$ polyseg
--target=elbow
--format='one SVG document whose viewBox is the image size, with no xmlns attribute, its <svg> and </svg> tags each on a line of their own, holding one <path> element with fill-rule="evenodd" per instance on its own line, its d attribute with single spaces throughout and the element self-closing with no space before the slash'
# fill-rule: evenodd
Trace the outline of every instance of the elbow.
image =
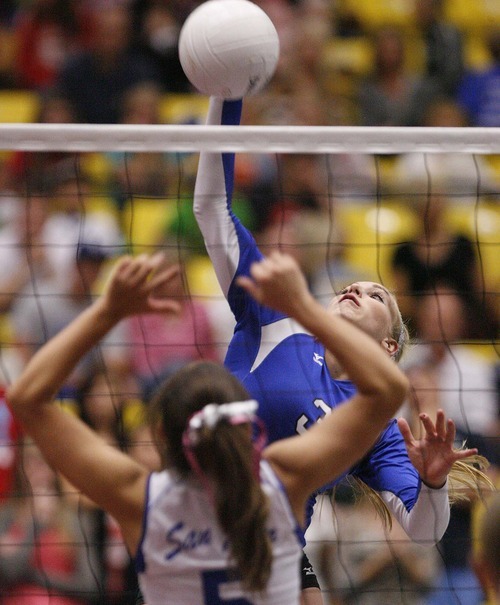
<svg viewBox="0 0 500 605">
<path fill-rule="evenodd" d="M 5 396 L 10 409 L 16 418 L 21 421 L 23 417 L 28 413 L 30 399 L 26 390 L 22 389 L 20 385 L 15 383 L 7 389 Z"/>
<path fill-rule="evenodd" d="M 409 382 L 406 376 L 397 368 L 397 373 L 389 379 L 385 380 L 384 381 L 377 393 L 378 404 L 377 408 L 386 410 L 387 414 L 391 416 L 394 415 L 403 404 L 409 393 Z"/>
<path fill-rule="evenodd" d="M 35 417 L 36 419 L 35 408 L 39 408 L 38 402 L 48 400 L 44 393 L 32 393 L 28 387 L 25 388 L 22 384 L 15 383 L 6 390 L 6 400 L 11 411 L 16 418 L 23 424 L 31 418 Z"/>
<path fill-rule="evenodd" d="M 5 395 L 7 401 L 11 410 L 16 414 L 17 410 L 22 408 L 22 397 L 20 391 L 15 384 L 7 388 Z"/>
<path fill-rule="evenodd" d="M 6 391 L 5 395 L 6 401 L 13 415 L 20 421 L 22 414 L 25 409 L 25 402 L 22 393 L 18 387 L 14 384 L 13 386 L 9 387 Z"/>
</svg>

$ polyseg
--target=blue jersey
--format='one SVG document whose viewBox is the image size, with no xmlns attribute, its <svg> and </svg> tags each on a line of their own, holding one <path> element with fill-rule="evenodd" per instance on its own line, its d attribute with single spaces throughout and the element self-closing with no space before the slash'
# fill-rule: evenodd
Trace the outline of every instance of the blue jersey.
<svg viewBox="0 0 500 605">
<path fill-rule="evenodd" d="M 291 318 L 261 305 L 234 283 L 238 275 L 248 275 L 252 263 L 263 258 L 254 238 L 233 213 L 231 207 L 233 183 L 234 155 L 201 153 L 196 184 L 194 211 L 220 284 L 236 320 L 234 335 L 228 348 L 225 364 L 242 382 L 259 404 L 259 415 L 265 423 L 270 442 L 303 432 L 353 395 L 355 387 L 351 381 L 333 379 L 325 363 L 325 347 Z M 449 509 L 446 489 L 433 490 L 423 487 L 419 476 L 409 459 L 401 433 L 394 419 L 388 425 L 373 448 L 351 471 L 381 495 L 408 533 L 415 539 L 434 542 L 440 538 L 448 523 Z M 208 123 L 239 124 L 241 101 L 221 102 L 212 98 Z"/>
</svg>

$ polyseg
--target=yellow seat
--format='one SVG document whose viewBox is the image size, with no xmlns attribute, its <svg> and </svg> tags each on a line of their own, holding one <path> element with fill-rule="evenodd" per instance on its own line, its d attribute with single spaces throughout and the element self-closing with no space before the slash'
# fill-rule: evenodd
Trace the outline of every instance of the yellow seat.
<svg viewBox="0 0 500 605">
<path fill-rule="evenodd" d="M 123 213 L 123 230 L 134 253 L 141 252 L 150 252 L 152 247 L 157 246 L 165 234 L 166 228 L 175 215 L 176 211 L 176 205 L 175 201 L 155 198 L 142 198 L 136 197 L 126 203 Z"/>
<path fill-rule="evenodd" d="M 353 16 L 358 19 L 364 29 L 368 31 L 376 29 L 382 26 L 390 25 L 394 25 L 407 28 L 411 26 L 413 22 L 413 4 L 407 0 L 370 0 L 366 1 L 354 0 L 340 0 L 338 3 L 338 13 Z"/>
<path fill-rule="evenodd" d="M 97 213 L 101 213 L 107 215 L 111 215 L 115 220 L 119 221 L 119 213 L 117 208 L 115 204 L 112 199 L 104 195 L 90 195 L 85 201 L 85 207 L 87 212 Z"/>
<path fill-rule="evenodd" d="M 497 344 L 494 342 L 489 342 L 479 341 L 477 342 L 472 342 L 465 345 L 471 352 L 479 356 L 492 363 L 498 363 L 498 353 Z"/>
<path fill-rule="evenodd" d="M 484 37 L 470 34 L 466 37 L 464 47 L 464 57 L 466 68 L 472 70 L 481 71 L 487 69 L 492 63 L 492 59 L 487 47 Z"/>
<path fill-rule="evenodd" d="M 0 344 L 12 342 L 13 338 L 12 324 L 10 317 L 8 313 L 2 313 L 0 316 Z"/>
<path fill-rule="evenodd" d="M 27 123 L 35 121 L 39 106 L 39 101 L 38 97 L 35 93 L 28 91 L 5 90 L 0 92 L 0 123 Z"/>
<path fill-rule="evenodd" d="M 500 25 L 500 3 L 496 0 L 446 0 L 444 4 L 444 13 L 447 20 L 454 24 L 461 30 L 465 32 L 472 32 L 481 34 L 488 28 Z"/>
<path fill-rule="evenodd" d="M 346 261 L 363 273 L 382 283 L 391 285 L 392 274 L 390 265 L 395 245 L 402 241 L 412 238 L 416 232 L 416 225 L 414 216 L 410 210 L 402 204 L 393 202 L 381 205 L 356 203 L 346 203 L 339 205 L 337 213 L 337 223 L 344 234 L 345 252 Z"/>
<path fill-rule="evenodd" d="M 499 180 L 500 180 L 500 154 L 494 154 L 490 155 L 485 155 L 484 157 L 486 162 L 491 166 Z"/>
<path fill-rule="evenodd" d="M 165 94 L 162 100 L 160 111 L 162 122 L 169 124 L 177 124 L 186 123 L 194 120 L 199 123 L 204 123 L 208 108 L 208 97 L 195 94 Z"/>
<path fill-rule="evenodd" d="M 417 234 L 417 222 L 412 211 L 402 203 L 393 202 L 380 205 L 348 203 L 341 204 L 338 208 L 336 221 L 344 233 L 345 255 L 347 261 L 375 279 L 390 286 L 392 275 L 390 263 L 396 245 L 400 242 L 414 238 Z M 459 204 L 453 205 L 449 208 L 446 219 L 453 231 L 467 235 L 475 244 L 487 288 L 494 292 L 500 284 L 500 265 L 498 261 L 500 248 L 500 207 L 492 203 L 483 203 L 477 208 L 471 205 Z"/>
<path fill-rule="evenodd" d="M 197 297 L 222 297 L 223 295 L 220 287 L 211 261 L 208 256 L 202 256 L 198 255 L 188 259 L 186 266 L 186 275 L 189 288 L 191 295 Z"/>
<path fill-rule="evenodd" d="M 371 70 L 373 62 L 373 50 L 372 45 L 369 39 L 365 37 L 356 37 L 354 38 L 334 38 L 329 41 L 324 48 L 322 62 L 324 68 L 336 72 L 340 72 L 347 73 L 358 76 L 366 74 Z"/>
<path fill-rule="evenodd" d="M 112 172 L 113 168 L 109 159 L 105 153 L 91 152 L 81 154 L 80 158 L 81 166 L 84 173 L 90 177 L 93 182 L 104 185 L 109 182 L 113 174 Z"/>
</svg>

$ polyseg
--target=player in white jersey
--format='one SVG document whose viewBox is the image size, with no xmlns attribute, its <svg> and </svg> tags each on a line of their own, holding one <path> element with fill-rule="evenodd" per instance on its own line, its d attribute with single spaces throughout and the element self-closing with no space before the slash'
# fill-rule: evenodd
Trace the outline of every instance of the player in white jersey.
<svg viewBox="0 0 500 605">
<path fill-rule="evenodd" d="M 277 441 L 261 450 L 265 441 L 264 428 L 255 411 L 257 406 L 239 380 L 222 366 L 203 361 L 185 367 L 160 387 L 152 404 L 153 430 L 165 469 L 154 474 L 131 457 L 108 444 L 78 418 L 54 404 L 54 397 L 79 359 L 125 316 L 149 312 L 175 312 L 178 303 L 161 295 L 176 269 L 164 267 L 163 255 L 127 257 L 118 262 L 101 296 L 82 314 L 37 352 L 6 395 L 15 415 L 52 465 L 72 484 L 117 520 L 130 553 L 136 558 L 140 584 L 148 605 L 262 604 L 291 605 L 299 602 L 300 582 L 301 530 L 305 523 L 305 507 L 309 494 L 352 466 L 370 448 L 408 392 L 407 379 L 375 340 L 341 317 L 333 317 L 314 300 L 294 259 L 278 252 L 252 266 L 249 275 L 240 279 L 240 287 L 262 304 L 278 309 L 296 320 L 333 352 L 358 388 L 351 398 L 304 434 Z M 429 434 L 437 442 L 450 438 L 444 427 L 435 427 L 427 417 L 424 421 Z"/>
</svg>

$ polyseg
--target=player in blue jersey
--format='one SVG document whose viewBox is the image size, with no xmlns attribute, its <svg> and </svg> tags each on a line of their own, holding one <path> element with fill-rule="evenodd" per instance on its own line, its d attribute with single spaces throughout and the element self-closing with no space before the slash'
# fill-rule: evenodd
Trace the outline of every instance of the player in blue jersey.
<svg viewBox="0 0 500 605">
<path fill-rule="evenodd" d="M 161 290 L 174 275 L 174 269 L 162 269 L 162 255 L 125 257 L 117 264 L 101 297 L 36 353 L 6 396 L 14 413 L 46 458 L 67 480 L 117 520 L 130 553 L 135 556 L 141 589 L 148 605 L 164 605 L 166 601 L 180 605 L 218 605 L 236 603 L 243 605 L 298 605 L 300 592 L 299 563 L 302 551 L 301 533 L 305 525 L 305 505 L 309 494 L 350 467 L 373 445 L 384 425 L 401 404 L 408 390 L 408 380 L 373 339 L 339 316 L 332 318 L 311 295 L 296 262 L 289 256 L 277 253 L 251 267 L 250 276 L 240 279 L 240 287 L 261 303 L 293 317 L 326 345 L 357 386 L 350 400 L 304 434 L 276 441 L 264 449 L 265 427 L 255 414 L 257 406 L 239 380 L 220 364 L 199 361 L 186 366 L 160 386 L 152 403 L 152 425 L 163 464 L 163 471 L 151 473 L 147 467 L 105 442 L 88 425 L 53 402 L 54 397 L 79 360 L 122 319 L 132 314 L 175 311 L 177 303 L 161 296 Z"/>
<path fill-rule="evenodd" d="M 352 377 L 331 351 L 315 338 L 302 326 L 282 313 L 265 307 L 242 291 L 238 284 L 238 277 L 248 275 L 252 263 L 263 258 L 251 234 L 232 212 L 234 154 L 204 153 L 200 155 L 194 201 L 194 212 L 201 230 L 219 282 L 236 320 L 235 330 L 224 363 L 243 383 L 259 404 L 258 414 L 266 425 L 270 441 L 304 433 L 357 391 Z M 348 471 L 378 493 L 412 540 L 432 544 L 439 541 L 448 525 L 450 513 L 448 495 L 447 476 L 455 461 L 462 457 L 448 437 L 454 432 L 454 424 L 440 413 L 436 421 L 439 432 L 447 436 L 440 442 L 434 441 L 431 429 L 417 442 L 404 419 L 389 422 L 376 444 L 366 456 Z M 359 282 L 348 287 L 332 300 L 329 309 L 330 316 L 342 315 L 376 340 L 392 359 L 397 361 L 401 355 L 408 336 L 394 296 L 382 285 L 371 282 Z M 240 121 L 242 102 L 211 98 L 207 124 L 237 125 Z M 311 586 L 307 582 L 311 574 L 304 574 L 304 587 Z"/>
</svg>

